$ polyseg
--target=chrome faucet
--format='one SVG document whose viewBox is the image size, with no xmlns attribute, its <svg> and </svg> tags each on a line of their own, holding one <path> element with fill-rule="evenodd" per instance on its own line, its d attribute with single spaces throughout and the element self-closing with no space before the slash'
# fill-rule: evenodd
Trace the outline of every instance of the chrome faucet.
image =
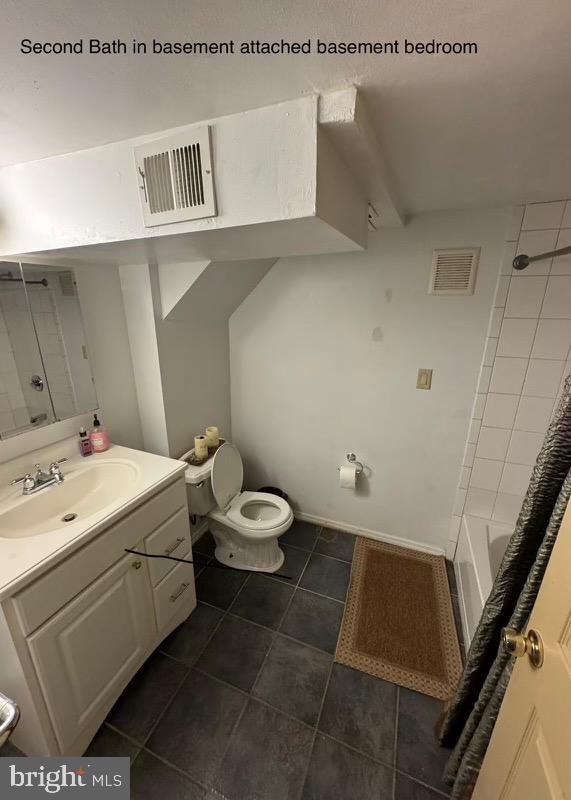
<svg viewBox="0 0 571 800">
<path fill-rule="evenodd" d="M 13 479 L 8 485 L 13 485 L 22 482 L 23 486 L 23 495 L 30 495 L 50 486 L 56 484 L 61 484 L 64 480 L 64 476 L 62 473 L 59 465 L 67 461 L 67 458 L 63 458 L 56 462 L 52 462 L 49 467 L 47 472 L 42 470 L 40 464 L 35 464 L 35 474 L 28 473 L 20 478 Z"/>
</svg>

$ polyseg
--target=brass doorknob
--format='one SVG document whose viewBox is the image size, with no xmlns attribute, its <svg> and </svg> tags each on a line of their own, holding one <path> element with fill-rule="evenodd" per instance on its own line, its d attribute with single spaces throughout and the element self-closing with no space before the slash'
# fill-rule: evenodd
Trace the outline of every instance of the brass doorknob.
<svg viewBox="0 0 571 800">
<path fill-rule="evenodd" d="M 537 631 L 530 629 L 526 635 L 520 633 L 514 629 L 504 628 L 501 635 L 503 648 L 510 654 L 519 657 L 523 656 L 527 654 L 531 663 L 534 668 L 541 668 L 544 658 L 544 649 L 542 639 Z"/>
</svg>

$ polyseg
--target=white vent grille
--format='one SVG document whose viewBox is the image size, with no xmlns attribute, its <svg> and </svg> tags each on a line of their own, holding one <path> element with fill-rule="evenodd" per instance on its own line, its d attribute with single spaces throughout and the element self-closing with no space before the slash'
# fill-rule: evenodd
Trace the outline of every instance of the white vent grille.
<svg viewBox="0 0 571 800">
<path fill-rule="evenodd" d="M 139 181 L 139 186 L 145 226 L 151 226 L 212 216 L 216 214 L 211 160 L 209 126 L 203 126 L 175 136 L 167 137 L 136 148 L 135 152 Z"/>
<path fill-rule="evenodd" d="M 480 248 L 467 248 L 465 249 L 442 249 L 434 250 L 428 293 L 443 295 L 468 295 L 473 294 L 479 257 Z"/>
</svg>

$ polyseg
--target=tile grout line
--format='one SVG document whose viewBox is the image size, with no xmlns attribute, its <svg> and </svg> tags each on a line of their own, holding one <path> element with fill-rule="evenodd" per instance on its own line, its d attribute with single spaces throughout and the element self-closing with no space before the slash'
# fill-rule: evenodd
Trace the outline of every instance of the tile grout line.
<svg viewBox="0 0 571 800">
<path fill-rule="evenodd" d="M 167 704 L 150 730 L 144 742 L 144 747 L 148 743 L 167 711 L 171 706 L 178 695 L 181 688 L 195 667 L 195 665 L 210 643 L 225 617 L 227 613 L 223 613 L 215 626 L 207 640 L 190 667 L 184 662 L 177 660 L 165 653 L 169 658 L 187 666 L 187 671 L 183 679 L 178 686 L 171 699 Z M 160 646 L 156 649 L 161 649 Z"/>
<path fill-rule="evenodd" d="M 400 702 L 400 686 L 397 685 L 396 707 L 395 714 L 395 729 L 393 743 L 393 761 L 392 765 L 393 789 L 393 800 L 396 800 L 396 769 L 397 757 L 398 737 Z"/>
<path fill-rule="evenodd" d="M 395 768 L 395 772 L 424 787 L 439 795 L 440 797 L 445 798 L 449 798 L 450 794 L 429 784 L 415 776 L 408 773 L 403 770 Z"/>
</svg>

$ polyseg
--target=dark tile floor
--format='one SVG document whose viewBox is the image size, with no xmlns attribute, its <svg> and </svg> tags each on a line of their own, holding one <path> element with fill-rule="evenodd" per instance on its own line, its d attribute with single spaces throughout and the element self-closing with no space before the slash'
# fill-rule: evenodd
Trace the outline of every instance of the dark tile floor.
<svg viewBox="0 0 571 800">
<path fill-rule="evenodd" d="M 281 571 L 293 579 L 208 568 L 214 549 L 211 534 L 205 534 L 195 546 L 198 604 L 194 613 L 162 645 L 137 674 L 114 707 L 89 748 L 90 755 L 125 755 L 132 759 L 131 796 L 137 800 L 196 800 L 442 800 L 448 791 L 441 778 L 448 752 L 437 746 L 434 730 L 442 708 L 438 701 L 332 662 L 348 589 L 355 536 L 298 522 L 279 540 L 287 557 Z M 457 591 L 450 573 L 452 595 L 457 607 Z M 0 754 L 12 755 L 15 749 L 9 745 Z"/>
</svg>

